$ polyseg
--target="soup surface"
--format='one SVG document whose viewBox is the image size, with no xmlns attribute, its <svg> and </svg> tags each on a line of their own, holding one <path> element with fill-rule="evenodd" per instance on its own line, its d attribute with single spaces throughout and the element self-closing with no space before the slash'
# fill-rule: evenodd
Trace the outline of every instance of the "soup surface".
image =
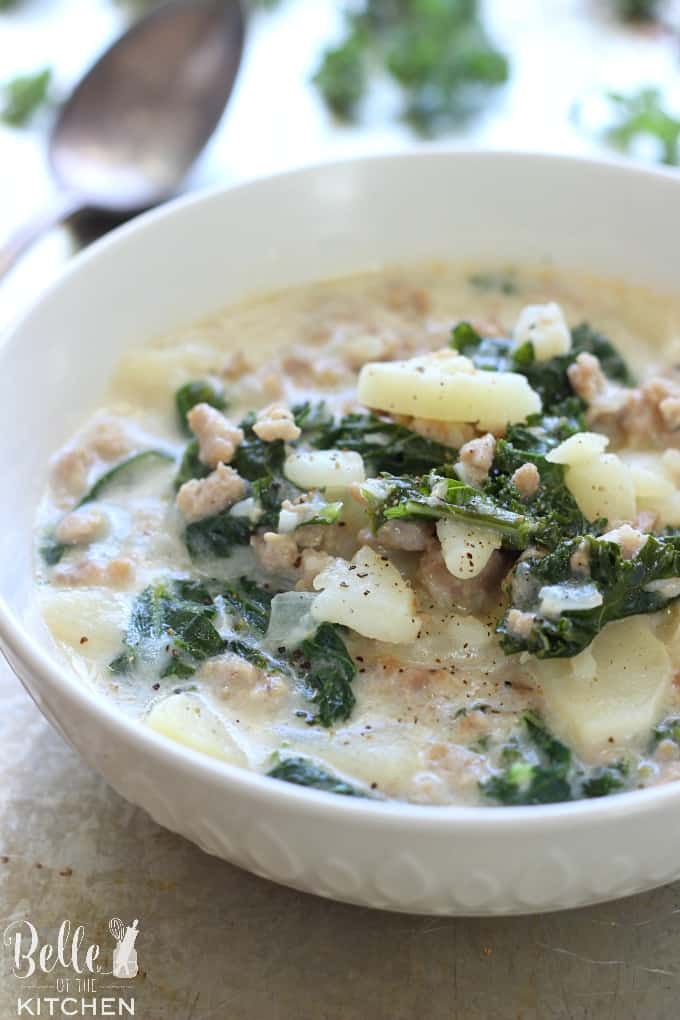
<svg viewBox="0 0 680 1020">
<path fill-rule="evenodd" d="M 149 727 L 211 756 L 282 779 L 349 795 L 433 803 L 524 804 L 598 796 L 680 778 L 680 705 L 675 677 L 680 661 L 680 383 L 680 301 L 607 281 L 527 268 L 436 265 L 365 274 L 257 298 L 124 355 L 101 408 L 54 458 L 36 524 L 36 580 L 45 620 L 76 672 Z"/>
</svg>

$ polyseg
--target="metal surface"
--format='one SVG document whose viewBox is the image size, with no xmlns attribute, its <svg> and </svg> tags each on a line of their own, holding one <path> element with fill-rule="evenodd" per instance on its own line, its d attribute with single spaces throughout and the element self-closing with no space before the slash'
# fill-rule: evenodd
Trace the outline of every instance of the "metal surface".
<svg viewBox="0 0 680 1020">
<path fill-rule="evenodd" d="M 277 887 L 213 859 L 159 827 L 107 789 L 49 727 L 5 667 L 0 686 L 0 926 L 26 916 L 52 933 L 66 916 L 104 938 L 110 917 L 140 918 L 137 1014 L 147 1020 L 326 1020 L 407 1020 L 421 1014 L 432 1020 L 668 1020 L 677 1016 L 680 980 L 680 884 L 617 903 L 561 914 L 498 920 L 425 919 L 383 914 L 334 904 Z M 481 119 L 465 127 L 464 137 L 484 144 L 583 152 L 593 149 L 568 117 L 574 100 L 586 90 L 678 79 L 677 49 L 673 38 L 639 33 L 609 23 L 596 0 L 499 0 L 485 4 L 498 40 L 514 54 L 514 81 Z M 228 116 L 190 179 L 194 185 L 232 180 L 321 158 L 412 145 L 413 138 L 402 126 L 384 119 L 381 99 L 372 104 L 360 129 L 337 128 L 324 112 L 308 82 L 318 47 L 338 23 L 334 0 L 284 0 L 275 14 L 257 16 Z M 57 60 L 58 79 L 67 89 L 121 24 L 122 9 L 104 0 L 36 0 L 0 22 L 0 74 Z M 6 227 L 36 207 L 48 191 L 38 124 L 34 134 L 0 130 L 0 211 Z M 60 269 L 74 244 L 65 231 L 55 231 L 29 255 L 0 289 L 0 321 L 7 319 Z M 0 1018 L 16 1017 L 17 984 L 0 945 Z"/>
<path fill-rule="evenodd" d="M 58 191 L 44 213 L 33 217 L 15 231 L 0 250 L 0 277 L 7 272 L 22 252 L 45 228 L 85 207 L 116 213 L 128 213 L 153 205 L 173 195 L 213 132 L 232 90 L 241 59 L 244 35 L 244 21 L 241 0 L 177 0 L 152 11 L 116 41 L 84 76 L 57 115 L 49 140 L 49 162 Z"/>
</svg>

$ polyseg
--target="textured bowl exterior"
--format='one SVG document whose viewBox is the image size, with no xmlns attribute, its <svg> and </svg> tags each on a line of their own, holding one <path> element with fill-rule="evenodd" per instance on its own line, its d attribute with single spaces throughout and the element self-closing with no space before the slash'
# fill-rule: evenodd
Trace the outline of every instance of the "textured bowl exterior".
<svg viewBox="0 0 680 1020">
<path fill-rule="evenodd" d="M 440 150 L 319 167 L 175 203 L 120 230 L 80 257 L 14 328 L 0 351 L 0 430 L 15 439 L 3 448 L 5 477 L 13 479 L 11 495 L 0 509 L 0 643 L 11 665 L 51 724 L 122 796 L 146 809 L 156 821 L 212 853 L 264 877 L 327 897 L 380 908 L 432 914 L 486 915 L 554 910 L 627 895 L 680 877 L 680 784 L 593 801 L 533 808 L 433 807 L 365 802 L 299 788 L 234 768 L 172 743 L 132 720 L 73 675 L 61 659 L 33 606 L 31 572 L 31 523 L 50 453 L 97 403 L 110 370 L 126 346 L 216 309 L 243 294 L 384 264 L 430 258 L 491 257 L 531 262 L 543 259 L 670 288 L 675 282 L 680 232 L 680 180 L 664 173 L 562 158 Z"/>
</svg>

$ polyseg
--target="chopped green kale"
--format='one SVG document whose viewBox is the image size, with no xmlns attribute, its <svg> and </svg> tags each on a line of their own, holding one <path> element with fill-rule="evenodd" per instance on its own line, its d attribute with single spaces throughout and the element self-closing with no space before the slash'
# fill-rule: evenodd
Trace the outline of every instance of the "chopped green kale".
<svg viewBox="0 0 680 1020">
<path fill-rule="evenodd" d="M 199 479 L 207 477 L 212 470 L 200 460 L 199 451 L 199 444 L 196 439 L 192 439 L 187 445 L 184 451 L 174 482 L 175 489 L 177 490 L 184 484 L 193 479 Z"/>
<path fill-rule="evenodd" d="M 355 702 L 351 686 L 356 674 L 356 667 L 345 646 L 339 627 L 327 623 L 321 624 L 315 634 L 304 641 L 290 656 L 275 660 L 263 652 L 260 643 L 268 627 L 273 594 L 247 578 L 241 578 L 238 582 L 219 587 L 219 594 L 230 617 L 231 625 L 237 637 L 226 642 L 229 648 L 262 668 L 264 659 L 268 667 L 283 673 L 294 682 L 300 682 L 308 692 L 309 699 L 318 707 L 318 722 L 329 728 L 335 721 L 348 719 Z"/>
<path fill-rule="evenodd" d="M 0 119 L 9 125 L 18 127 L 26 124 L 37 110 L 48 102 L 52 71 L 49 67 L 36 73 L 18 76 L 4 83 L 0 88 L 2 95 L 2 104 L 0 108 Z"/>
<path fill-rule="evenodd" d="M 674 602 L 679 596 L 655 583 L 680 577 L 680 535 L 649 535 L 642 549 L 631 559 L 624 559 L 619 544 L 591 535 L 562 541 L 551 553 L 525 562 L 525 569 L 533 584 L 533 599 L 525 601 L 515 608 L 535 614 L 533 624 L 526 636 L 520 636 L 509 626 L 507 613 L 498 628 L 506 655 L 527 650 L 540 658 L 572 657 L 586 648 L 607 623 L 633 615 L 655 612 Z M 555 620 L 540 613 L 540 587 L 579 581 L 572 570 L 571 557 L 583 541 L 586 547 L 589 563 L 589 584 L 595 586 L 602 596 L 602 604 L 592 609 L 564 610 Z"/>
<path fill-rule="evenodd" d="M 586 769 L 573 761 L 571 750 L 550 733 L 537 713 L 528 712 L 522 717 L 523 727 L 522 739 L 513 739 L 501 752 L 501 770 L 480 784 L 484 797 L 504 805 L 525 805 L 555 803 L 576 799 L 599 797 L 624 789 L 626 783 L 627 765 L 619 761 L 613 765 Z"/>
<path fill-rule="evenodd" d="M 194 380 L 185 384 L 177 390 L 175 399 L 177 413 L 181 429 L 187 434 L 191 433 L 186 419 L 189 411 L 199 403 L 206 403 L 220 411 L 225 410 L 226 404 L 223 390 L 214 383 L 207 380 Z"/>
<path fill-rule="evenodd" d="M 256 417 L 253 412 L 244 418 L 240 425 L 244 432 L 244 440 L 238 446 L 231 465 L 249 484 L 249 494 L 254 498 L 259 514 L 252 521 L 247 518 L 235 517 L 227 510 L 215 516 L 191 524 L 186 528 L 185 537 L 190 554 L 194 557 L 214 555 L 220 557 L 229 556 L 238 545 L 246 545 L 257 528 L 276 529 L 283 500 L 294 500 L 301 491 L 286 479 L 282 472 L 285 458 L 285 445 L 283 441 L 266 442 L 260 439 L 253 430 Z M 206 478 L 211 469 L 200 460 L 198 440 L 193 439 L 187 444 L 175 481 L 175 488 L 194 478 Z"/>
<path fill-rule="evenodd" d="M 338 626 L 323 622 L 313 637 L 306 639 L 293 655 L 293 661 L 304 678 L 305 682 L 312 692 L 310 700 L 318 707 L 318 719 L 324 727 L 331 727 L 334 722 L 347 720 L 356 702 L 351 685 L 357 673 L 356 665 L 347 651 Z"/>
<path fill-rule="evenodd" d="M 558 414 L 565 401 L 575 401 L 574 394 L 566 372 L 580 353 L 586 352 L 597 356 L 604 372 L 611 380 L 630 385 L 633 381 L 626 363 L 608 339 L 584 323 L 572 329 L 572 348 L 570 352 L 544 361 L 536 361 L 532 343 L 528 342 L 516 348 L 510 339 L 495 337 L 483 337 L 469 322 L 461 322 L 453 329 L 450 346 L 472 360 L 478 369 L 498 371 L 513 371 L 525 375 L 529 383 L 542 399 L 544 414 Z"/>
<path fill-rule="evenodd" d="M 525 510 L 519 513 L 508 509 L 492 497 L 486 496 L 479 490 L 453 477 L 444 477 L 433 473 L 424 478 L 396 477 L 386 477 L 382 480 L 382 492 L 378 492 L 373 488 L 365 487 L 364 492 L 372 511 L 376 528 L 385 521 L 397 519 L 438 519 L 451 518 L 468 525 L 488 527 L 501 534 L 505 547 L 520 550 L 527 547 L 536 529 L 536 524 Z"/>
<path fill-rule="evenodd" d="M 303 404 L 304 413 L 296 414 L 296 420 L 302 429 L 305 440 L 318 449 L 340 449 L 360 453 L 370 474 L 422 474 L 434 468 L 453 461 L 457 452 L 450 447 L 425 437 L 395 422 L 387 416 L 369 412 L 352 413 L 336 421 L 324 411 L 324 404 L 315 409 Z"/>
<path fill-rule="evenodd" d="M 505 438 L 497 441 L 491 470 L 483 491 L 485 495 L 519 515 L 528 514 L 534 522 L 531 541 L 552 549 L 564 538 L 585 533 L 591 529 L 591 525 L 583 515 L 565 483 L 565 470 L 563 466 L 546 460 L 546 454 L 565 439 L 581 429 L 582 414 L 576 403 L 573 409 L 574 414 L 570 415 L 566 402 L 561 408 L 568 413 L 558 417 L 531 416 L 526 426 L 509 426 Z M 537 468 L 540 480 L 536 494 L 524 499 L 512 481 L 513 473 L 526 463 L 532 463 Z"/>
<path fill-rule="evenodd" d="M 271 611 L 271 604 L 273 593 L 246 577 L 242 577 L 236 582 L 219 586 L 218 593 L 231 617 L 233 629 L 238 632 L 252 633 L 259 638 L 263 637 L 268 627 Z"/>
<path fill-rule="evenodd" d="M 238 546 L 248 545 L 253 529 L 251 524 L 247 518 L 234 516 L 228 509 L 219 514 L 188 524 L 185 530 L 184 536 L 188 551 L 192 558 L 218 557 L 222 558 L 230 556 Z"/>
<path fill-rule="evenodd" d="M 509 339 L 496 337 L 483 337 L 468 321 L 461 321 L 453 329 L 449 343 L 450 347 L 462 355 L 471 359 L 478 369 L 488 371 L 514 371 L 513 356 L 514 343 Z"/>
<path fill-rule="evenodd" d="M 128 486 L 136 483 L 152 464 L 170 463 L 174 460 L 173 456 L 165 451 L 152 449 L 132 455 L 115 465 L 100 476 L 80 500 L 76 506 L 80 507 L 101 497 L 105 491 L 115 485 L 122 484 Z"/>
<path fill-rule="evenodd" d="M 178 579 L 165 582 L 159 582 L 144 589 L 134 602 L 131 611 L 123 651 L 110 664 L 109 668 L 116 674 L 128 674 L 144 661 L 150 664 L 161 663 L 160 677 L 175 676 L 185 678 L 193 674 L 201 662 L 223 651 L 225 643 L 212 622 L 216 615 L 216 608 L 208 589 L 199 582 Z"/>
<path fill-rule="evenodd" d="M 100 498 L 108 489 L 115 485 L 122 484 L 129 485 L 134 484 L 150 465 L 174 461 L 172 455 L 161 450 L 150 450 L 132 455 L 115 465 L 100 476 L 79 500 L 74 510 Z M 59 563 L 69 547 L 59 542 L 51 535 L 47 535 L 39 549 L 46 564 L 52 566 Z"/>
<path fill-rule="evenodd" d="M 357 797 L 368 796 L 354 786 L 335 776 L 330 772 L 306 758 L 296 756 L 284 758 L 266 774 L 270 777 L 336 794 Z"/>
<path fill-rule="evenodd" d="M 625 361 L 606 337 L 594 330 L 588 324 L 584 323 L 572 329 L 572 348 L 570 352 L 545 361 L 536 361 L 534 357 L 533 346 L 529 341 L 516 350 L 514 356 L 514 370 L 525 375 L 533 389 L 539 393 L 543 402 L 544 411 L 550 412 L 555 405 L 573 396 L 573 391 L 566 371 L 580 353 L 586 352 L 597 356 L 604 373 L 609 379 L 629 386 L 633 381 Z"/>
<path fill-rule="evenodd" d="M 238 446 L 232 465 L 244 479 L 253 482 L 264 478 L 280 476 L 285 458 L 285 445 L 283 440 L 278 440 L 267 442 L 259 438 L 253 429 L 256 419 L 256 414 L 252 411 L 239 423 L 244 433 L 244 439 Z"/>
</svg>

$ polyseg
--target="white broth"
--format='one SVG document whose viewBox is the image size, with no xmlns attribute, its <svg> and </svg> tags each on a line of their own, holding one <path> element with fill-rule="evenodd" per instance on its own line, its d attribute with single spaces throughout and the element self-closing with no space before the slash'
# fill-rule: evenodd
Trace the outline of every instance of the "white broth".
<svg viewBox="0 0 680 1020">
<path fill-rule="evenodd" d="M 36 586 L 43 613 L 54 638 L 84 682 L 97 686 L 145 725 L 219 760 L 338 793 L 430 803 L 514 804 L 597 796 L 680 778 L 679 664 L 680 482 L 680 300 L 621 284 L 543 269 L 435 264 L 354 276 L 249 300 L 124 355 L 97 412 L 53 459 L 47 490 L 36 519 Z M 449 344 L 453 326 L 465 321 L 455 351 Z M 619 355 L 633 378 L 622 379 Z"/>
</svg>

